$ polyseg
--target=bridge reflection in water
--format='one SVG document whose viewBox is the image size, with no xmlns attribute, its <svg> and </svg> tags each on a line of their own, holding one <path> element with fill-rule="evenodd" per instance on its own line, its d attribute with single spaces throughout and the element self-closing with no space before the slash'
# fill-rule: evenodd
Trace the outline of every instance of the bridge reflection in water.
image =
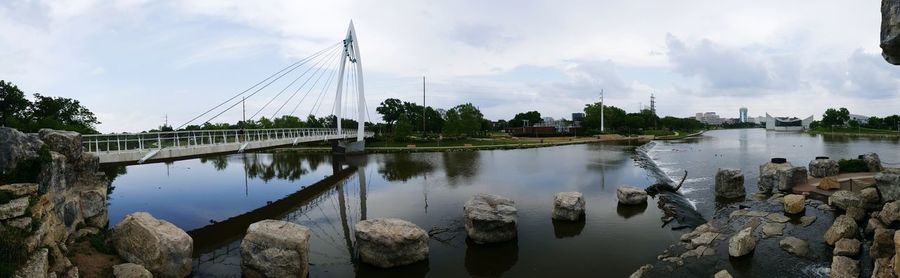
<svg viewBox="0 0 900 278">
<path fill-rule="evenodd" d="M 355 254 L 354 223 L 366 219 L 366 200 L 367 174 L 364 167 L 366 156 L 350 157 L 332 156 L 333 174 L 292 194 L 254 210 L 213 224 L 189 231 L 189 235 L 194 239 L 194 276 L 206 277 L 240 276 L 240 243 L 249 225 L 265 219 L 277 219 L 299 224 L 311 228 L 312 236 L 310 243 L 310 263 L 319 266 L 352 264 L 356 269 Z M 353 275 L 351 272 L 341 275 Z"/>
</svg>

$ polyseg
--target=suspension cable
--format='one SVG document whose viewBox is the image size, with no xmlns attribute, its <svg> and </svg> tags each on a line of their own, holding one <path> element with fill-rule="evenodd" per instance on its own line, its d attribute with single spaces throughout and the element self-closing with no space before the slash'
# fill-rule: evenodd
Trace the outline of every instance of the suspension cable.
<svg viewBox="0 0 900 278">
<path fill-rule="evenodd" d="M 327 54 L 329 55 L 324 55 L 317 58 L 318 60 L 305 71 L 286 86 L 278 93 L 273 97 L 250 117 L 251 120 L 255 118 L 258 114 L 270 105 L 273 101 L 281 95 L 295 83 L 301 78 L 314 68 L 316 68 L 325 62 L 329 60 L 329 58 L 334 54 Z"/>
<path fill-rule="evenodd" d="M 316 82 L 312 84 L 310 88 L 314 88 L 320 78 L 328 71 L 324 69 L 330 69 L 332 64 L 334 64 L 335 59 L 341 55 L 339 53 L 338 55 L 334 55 L 329 58 L 328 62 L 324 64 L 324 66 L 317 68 L 315 73 L 308 78 L 301 86 L 297 88 L 287 100 L 283 102 L 281 106 L 273 113 L 272 118 L 274 118 L 284 107 L 287 104 L 305 87 L 314 76 L 316 77 Z M 300 103 L 304 100 L 301 98 Z"/>
</svg>

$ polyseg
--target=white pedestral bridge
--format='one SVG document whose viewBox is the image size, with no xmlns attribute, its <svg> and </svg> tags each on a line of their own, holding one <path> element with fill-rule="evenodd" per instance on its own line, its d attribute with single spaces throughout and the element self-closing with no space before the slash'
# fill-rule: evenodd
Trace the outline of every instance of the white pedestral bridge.
<svg viewBox="0 0 900 278">
<path fill-rule="evenodd" d="M 365 99 L 362 64 L 356 32 L 351 20 L 345 39 L 296 62 L 282 69 L 243 91 L 214 106 L 178 127 L 177 131 L 86 135 L 82 137 L 85 150 L 98 154 L 101 163 L 137 163 L 193 157 L 219 153 L 238 152 L 318 141 L 332 141 L 334 151 L 338 153 L 358 153 L 364 150 L 366 137 L 374 136 L 373 132 L 366 132 L 364 128 L 368 112 Z M 247 128 L 231 129 L 212 129 L 212 121 L 239 105 L 242 106 L 240 127 L 251 126 Z M 279 120 L 292 119 L 302 119 L 301 108 L 308 108 L 308 121 L 294 126 L 318 126 L 314 128 L 254 128 L 262 125 L 279 126 Z M 260 92 L 280 81 L 287 84 L 273 96 L 265 97 Z M 254 103 L 265 103 L 247 119 L 246 103 L 261 99 Z M 332 106 L 332 112 L 324 118 L 316 118 L 322 106 Z M 329 105 L 323 105 L 329 97 L 324 97 L 333 87 L 335 94 L 334 102 Z M 272 111 L 271 118 L 258 117 L 261 113 Z M 355 130 L 342 128 L 348 123 L 356 126 Z M 212 115 L 207 120 L 202 122 L 196 120 Z M 292 74 L 295 78 L 283 78 Z"/>
</svg>

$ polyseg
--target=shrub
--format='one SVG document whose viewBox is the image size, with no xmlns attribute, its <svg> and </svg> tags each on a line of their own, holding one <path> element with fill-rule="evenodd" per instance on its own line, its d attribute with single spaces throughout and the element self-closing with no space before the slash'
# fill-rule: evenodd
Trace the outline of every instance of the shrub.
<svg viewBox="0 0 900 278">
<path fill-rule="evenodd" d="M 851 172 L 866 172 L 869 170 L 867 164 L 863 160 L 859 159 L 842 159 L 838 162 L 839 164 L 840 172 L 850 173 Z"/>
</svg>

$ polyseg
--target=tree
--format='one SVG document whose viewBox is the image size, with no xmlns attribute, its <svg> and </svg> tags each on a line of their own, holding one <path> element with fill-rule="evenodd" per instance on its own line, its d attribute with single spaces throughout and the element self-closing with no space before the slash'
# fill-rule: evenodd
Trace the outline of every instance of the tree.
<svg viewBox="0 0 900 278">
<path fill-rule="evenodd" d="M 398 141 L 402 141 L 409 137 L 412 133 L 413 128 L 405 114 L 401 114 L 398 119 L 394 131 L 394 139 Z"/>
<path fill-rule="evenodd" d="M 84 106 L 77 100 L 59 97 L 49 97 L 38 94 L 34 94 L 35 101 L 31 103 L 31 105 L 27 112 L 32 123 L 29 131 L 36 131 L 42 128 L 48 128 L 74 131 L 85 134 L 98 133 L 95 129 L 95 125 L 100 123 L 94 114 Z"/>
<path fill-rule="evenodd" d="M 381 102 L 380 106 L 376 108 L 377 112 L 382 115 L 382 119 L 390 126 L 399 119 L 400 115 L 404 113 L 403 104 L 399 99 L 389 98 L 382 102 Z"/>
<path fill-rule="evenodd" d="M 483 115 L 480 110 L 470 103 L 459 105 L 447 111 L 446 115 L 444 132 L 451 135 L 468 136 L 474 136 L 480 133 L 483 129 Z"/>
<path fill-rule="evenodd" d="M 606 130 L 622 130 L 625 126 L 625 118 L 626 112 L 622 109 L 612 106 L 604 106 L 603 114 L 604 118 L 604 125 Z M 600 103 L 586 104 L 584 109 L 585 115 L 583 126 L 589 129 L 598 130 L 600 129 Z"/>
<path fill-rule="evenodd" d="M 528 125 L 532 125 L 543 122 L 541 115 L 538 111 L 528 111 L 530 112 L 519 113 L 514 116 L 515 117 L 508 122 L 511 127 L 520 127 L 525 126 L 525 122 L 527 121 Z"/>
<path fill-rule="evenodd" d="M 827 127 L 840 126 L 845 126 L 850 119 L 849 115 L 849 111 L 845 108 L 841 107 L 843 108 L 837 109 L 831 108 L 827 109 L 823 115 L 822 120 L 822 124 Z"/>
<path fill-rule="evenodd" d="M 28 123 L 27 114 L 28 109 L 31 103 L 25 97 L 24 93 L 15 85 L 0 80 L 0 108 L 0 125 L 11 127 L 22 127 Z"/>
</svg>

